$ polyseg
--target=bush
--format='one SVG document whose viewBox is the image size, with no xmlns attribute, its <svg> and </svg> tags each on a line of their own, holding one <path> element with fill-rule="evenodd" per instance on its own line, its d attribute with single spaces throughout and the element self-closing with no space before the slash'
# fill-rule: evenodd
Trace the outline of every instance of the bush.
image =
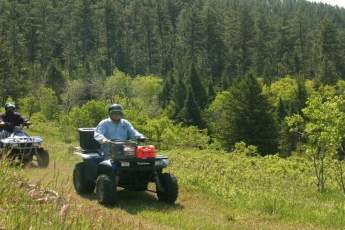
<svg viewBox="0 0 345 230">
<path fill-rule="evenodd" d="M 252 145 L 248 145 L 244 142 L 239 142 L 235 144 L 235 148 L 233 152 L 232 153 L 238 154 L 242 154 L 246 156 L 257 156 L 259 155 L 257 149 L 257 147 Z"/>
<path fill-rule="evenodd" d="M 114 75 L 106 79 L 104 83 L 103 95 L 104 99 L 106 99 L 112 102 L 113 103 L 117 97 L 122 97 L 131 98 L 133 93 L 132 92 L 132 81 L 131 77 L 122 72 L 118 71 L 116 71 Z"/>
<path fill-rule="evenodd" d="M 22 113 L 28 115 L 26 116 L 30 117 L 35 113 L 36 113 L 40 111 L 39 101 L 33 96 L 27 96 L 29 97 L 25 97 L 19 100 L 19 107 Z"/>
<path fill-rule="evenodd" d="M 56 118 L 60 108 L 59 104 L 58 99 L 55 93 L 52 89 L 44 87 L 40 87 L 35 95 L 30 96 L 22 98 L 19 101 L 19 106 L 23 114 L 25 114 L 30 117 L 35 113 L 36 113 L 40 112 L 44 117 L 44 118 L 48 120 L 52 120 Z"/>
<path fill-rule="evenodd" d="M 57 117 L 56 116 L 59 110 L 59 106 L 58 99 L 55 93 L 52 89 L 42 87 L 39 91 L 38 95 L 40 111 L 48 120 L 52 120 Z"/>
</svg>

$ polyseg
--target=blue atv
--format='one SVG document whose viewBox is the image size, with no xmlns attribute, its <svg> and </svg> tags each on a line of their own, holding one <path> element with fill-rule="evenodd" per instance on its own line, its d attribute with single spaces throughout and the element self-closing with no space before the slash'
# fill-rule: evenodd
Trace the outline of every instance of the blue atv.
<svg viewBox="0 0 345 230">
<path fill-rule="evenodd" d="M 150 182 L 156 183 L 156 193 L 159 200 L 165 202 L 173 204 L 176 200 L 178 195 L 178 184 L 176 179 L 171 173 L 163 173 L 163 169 L 169 164 L 167 157 L 156 155 L 154 146 L 139 146 L 137 142 L 131 141 L 113 141 L 105 146 L 101 147 L 93 137 L 94 132 L 94 128 L 79 128 L 80 140 L 80 147 L 76 148 L 74 154 L 82 158 L 82 162 L 76 164 L 73 173 L 73 181 L 75 189 L 79 194 L 90 194 L 95 192 L 98 202 L 104 205 L 114 205 L 118 199 L 117 188 L 118 186 L 130 191 L 146 191 Z"/>
<path fill-rule="evenodd" d="M 0 122 L 0 154 L 2 158 L 8 159 L 12 162 L 17 162 L 21 163 L 25 165 L 36 161 L 38 166 L 44 168 L 48 166 L 49 162 L 49 154 L 42 146 L 43 141 L 41 137 L 35 136 L 31 137 L 22 130 L 24 126 L 29 127 L 30 122 L 26 121 L 22 126 L 14 126 L 9 123 Z"/>
</svg>

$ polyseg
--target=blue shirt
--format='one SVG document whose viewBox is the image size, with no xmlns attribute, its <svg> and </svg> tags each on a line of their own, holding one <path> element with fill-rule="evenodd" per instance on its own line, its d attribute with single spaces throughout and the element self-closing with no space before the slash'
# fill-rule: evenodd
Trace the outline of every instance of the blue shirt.
<svg viewBox="0 0 345 230">
<path fill-rule="evenodd" d="M 132 140 L 136 140 L 140 138 L 144 137 L 144 135 L 140 133 L 132 126 L 130 122 L 124 119 L 122 119 L 117 123 L 113 122 L 110 118 L 108 118 L 101 121 L 96 128 L 94 135 L 95 140 L 102 144 L 106 139 L 111 140 L 117 140 L 121 141 Z"/>
</svg>

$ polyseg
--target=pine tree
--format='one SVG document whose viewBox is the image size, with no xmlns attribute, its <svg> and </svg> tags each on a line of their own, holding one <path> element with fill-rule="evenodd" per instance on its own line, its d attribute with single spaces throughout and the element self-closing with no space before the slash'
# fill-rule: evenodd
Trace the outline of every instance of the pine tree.
<svg viewBox="0 0 345 230">
<path fill-rule="evenodd" d="M 177 53 L 176 68 L 178 68 L 185 73 L 187 73 L 191 64 L 197 65 L 204 60 L 205 52 L 205 45 L 204 32 L 202 20 L 196 4 L 190 4 L 189 6 L 183 9 L 179 17 L 178 29 L 177 40 Z"/>
<path fill-rule="evenodd" d="M 226 90 L 230 83 L 230 82 L 240 74 L 240 49 L 241 39 L 239 31 L 240 29 L 240 17 L 238 13 L 238 9 L 235 10 L 228 7 L 225 12 L 224 19 L 224 25 L 223 40 L 225 47 L 225 63 L 224 70 L 222 76 L 222 84 L 227 86 L 222 88 Z"/>
<path fill-rule="evenodd" d="M 169 104 L 172 99 L 173 93 L 173 87 L 175 84 L 174 79 L 172 74 L 169 74 L 165 80 L 163 84 L 163 86 L 162 90 L 160 94 L 160 103 L 163 109 L 164 108 Z"/>
<path fill-rule="evenodd" d="M 195 97 L 196 102 L 200 108 L 200 109 L 204 109 L 208 103 L 208 100 L 206 91 L 196 70 L 194 65 L 192 64 L 190 72 L 190 82 L 191 88 Z"/>
<path fill-rule="evenodd" d="M 273 29 L 268 20 L 266 15 L 264 13 L 260 13 L 258 20 L 256 24 L 256 43 L 254 61 L 256 74 L 265 78 L 266 82 L 271 83 L 274 75 L 274 59 L 271 54 L 274 53 L 272 46 L 273 34 Z"/>
<path fill-rule="evenodd" d="M 298 142 L 298 138 L 296 134 L 291 132 L 289 127 L 285 120 L 283 120 L 280 125 L 279 138 L 279 151 L 280 155 L 286 157 L 291 155 L 292 151 L 296 150 Z"/>
<path fill-rule="evenodd" d="M 320 81 L 325 84 L 335 84 L 339 78 L 337 65 L 339 57 L 339 48 L 337 30 L 334 24 L 328 20 L 324 20 L 321 26 L 321 67 L 319 77 Z"/>
<path fill-rule="evenodd" d="M 221 83 L 221 78 L 224 67 L 224 51 L 225 47 L 222 38 L 222 22 L 220 19 L 220 13 L 210 2 L 209 5 L 205 7 L 203 14 L 204 14 L 204 19 L 206 39 L 206 43 L 205 48 L 206 46 L 207 64 L 211 77 L 211 81 L 217 84 Z"/>
<path fill-rule="evenodd" d="M 321 83 L 330 85 L 334 85 L 337 81 L 339 78 L 338 74 L 336 70 L 335 64 L 331 61 L 327 59 L 324 59 L 322 62 L 321 67 L 319 79 Z"/>
<path fill-rule="evenodd" d="M 115 58 L 115 56 L 117 52 L 116 48 L 117 48 L 119 42 L 117 38 L 118 34 L 116 30 L 118 24 L 118 20 L 119 16 L 117 13 L 115 6 L 111 0 L 105 0 L 103 4 L 104 10 L 104 18 L 105 36 L 106 58 L 106 63 L 105 70 L 107 75 L 111 75 L 113 73 L 113 69 L 116 63 Z"/>
<path fill-rule="evenodd" d="M 291 133 L 288 125 L 285 120 L 286 116 L 291 115 L 295 112 L 288 111 L 288 109 L 285 102 L 280 98 L 277 110 L 277 114 L 279 131 L 279 137 L 278 141 L 279 147 L 279 153 L 283 156 L 285 157 L 290 156 L 291 152 L 296 149 L 298 139 L 294 133 Z"/>
<path fill-rule="evenodd" d="M 216 97 L 216 93 L 214 89 L 213 83 L 211 81 L 208 86 L 208 100 L 209 104 L 212 103 L 212 102 L 215 98 Z"/>
<path fill-rule="evenodd" d="M 198 105 L 193 94 L 192 88 L 189 88 L 187 97 L 185 101 L 183 109 L 180 112 L 178 116 L 180 120 L 182 120 L 185 124 L 190 125 L 198 126 L 200 128 L 204 128 L 204 123 L 202 119 L 200 110 Z"/>
<path fill-rule="evenodd" d="M 226 121 L 222 135 L 225 146 L 228 150 L 234 147 L 235 143 L 242 141 L 246 142 L 248 144 L 257 146 L 259 151 L 263 155 L 276 153 L 277 149 L 277 131 L 275 121 L 269 105 L 266 98 L 262 94 L 260 85 L 254 77 L 250 75 L 239 79 L 234 83 L 230 89 L 230 95 L 226 107 Z"/>
<path fill-rule="evenodd" d="M 186 97 L 187 96 L 186 87 L 181 76 L 178 76 L 177 82 L 174 86 L 173 93 L 173 100 L 175 104 L 175 111 L 173 117 L 174 118 L 178 118 L 178 116 L 181 110 L 183 109 Z"/>
<path fill-rule="evenodd" d="M 163 76 L 172 71 L 174 63 L 175 37 L 176 29 L 174 23 L 176 23 L 175 13 L 172 8 L 170 12 L 169 7 L 173 7 L 172 2 L 168 0 L 163 1 L 157 1 L 157 29 L 158 37 L 157 35 L 158 45 L 158 54 L 160 62 L 158 67 L 159 71 L 158 72 Z"/>
<path fill-rule="evenodd" d="M 48 65 L 47 76 L 47 84 L 49 87 L 49 88 L 53 89 L 56 94 L 59 95 L 62 93 L 63 93 L 65 86 L 65 80 L 64 76 L 62 72 L 58 66 L 57 62 L 51 62 L 49 66 Z"/>
<path fill-rule="evenodd" d="M 307 25 L 307 17 L 302 9 L 300 9 L 295 17 L 293 22 L 295 30 L 294 32 L 297 36 L 296 43 L 297 46 L 295 50 L 295 73 L 306 74 L 308 58 L 307 45 L 307 33 L 304 32 L 308 30 L 306 23 Z M 298 60 L 298 66 L 296 65 Z"/>
<path fill-rule="evenodd" d="M 279 103 L 277 109 L 277 114 L 279 122 L 282 122 L 287 115 L 287 109 L 285 103 L 282 99 L 283 98 L 279 98 Z"/>
<path fill-rule="evenodd" d="M 84 66 L 86 63 L 84 62 L 88 61 L 93 51 L 96 46 L 95 30 L 95 26 L 93 22 L 93 12 L 91 8 L 92 6 L 92 1 L 90 0 L 82 0 L 79 7 L 79 12 L 80 20 L 78 28 L 79 29 L 80 43 L 80 53 Z"/>
<path fill-rule="evenodd" d="M 156 14 L 151 13 L 153 8 L 147 7 L 148 4 L 144 1 L 140 0 L 132 0 L 128 6 L 129 14 L 127 19 L 128 23 L 127 31 L 126 44 L 130 62 L 130 66 L 129 70 L 131 74 L 144 74 L 148 73 L 153 70 L 154 59 L 156 58 L 156 51 L 153 45 L 155 42 L 155 36 L 154 36 L 156 24 L 154 22 Z"/>
<path fill-rule="evenodd" d="M 9 48 L 6 45 L 4 41 L 0 40 L 0 101 L 3 105 L 5 103 L 8 96 L 9 96 L 6 89 L 7 89 L 8 81 L 10 79 L 11 75 L 11 68 L 9 60 L 10 60 Z"/>
<path fill-rule="evenodd" d="M 302 113 L 302 109 L 306 107 L 306 103 L 308 98 L 307 91 L 305 85 L 305 83 L 304 78 L 300 77 L 297 80 L 296 98 L 297 103 L 296 106 L 296 112 L 300 114 Z"/>
<path fill-rule="evenodd" d="M 288 74 L 293 73 L 292 68 L 293 70 L 294 59 L 294 55 L 295 39 L 296 41 L 295 35 L 293 30 L 293 26 L 289 20 L 285 18 L 283 18 L 282 23 L 278 31 L 278 36 L 276 54 L 275 54 L 278 60 L 277 67 L 277 75 L 280 76 L 284 76 Z"/>
<path fill-rule="evenodd" d="M 14 61 L 11 56 L 10 47 L 12 47 L 5 42 L 1 40 L 0 41 L 0 98 L 1 102 L 4 104 L 9 97 L 16 100 L 26 94 L 27 91 L 30 86 L 27 81 L 27 71 L 22 67 L 20 63 L 13 63 Z"/>
<path fill-rule="evenodd" d="M 251 14 L 249 11 L 250 7 L 243 7 L 240 17 L 240 26 L 239 30 L 240 34 L 240 72 L 241 74 L 245 74 L 249 71 L 250 67 L 251 69 L 253 52 L 254 42 L 254 32 L 255 34 L 254 26 L 254 22 Z"/>
</svg>

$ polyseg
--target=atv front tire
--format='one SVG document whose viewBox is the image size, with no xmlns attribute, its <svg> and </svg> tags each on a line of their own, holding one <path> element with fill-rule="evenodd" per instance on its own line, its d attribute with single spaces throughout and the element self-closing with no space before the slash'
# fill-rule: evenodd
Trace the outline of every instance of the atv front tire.
<svg viewBox="0 0 345 230">
<path fill-rule="evenodd" d="M 38 166 L 42 168 L 44 168 L 48 167 L 49 163 L 49 156 L 48 151 L 47 151 L 42 148 L 41 148 L 37 150 L 37 154 L 36 154 Z"/>
<path fill-rule="evenodd" d="M 178 185 L 176 177 L 172 174 L 168 173 L 164 173 L 160 175 L 159 176 L 159 180 L 160 186 L 156 185 L 157 191 L 157 195 L 159 200 L 164 202 L 174 204 L 178 196 Z M 158 188 L 161 187 L 161 190 Z"/>
<path fill-rule="evenodd" d="M 116 203 L 117 199 L 117 186 L 115 182 L 115 177 L 104 174 L 102 174 L 97 178 L 96 185 L 96 193 L 97 199 L 100 204 L 107 205 L 113 205 Z"/>
<path fill-rule="evenodd" d="M 85 176 L 86 167 L 85 163 L 81 162 L 77 164 L 76 163 L 73 173 L 73 182 L 75 189 L 76 190 L 78 194 L 88 194 L 93 192 L 95 187 L 94 183 L 90 181 L 89 182 Z"/>
</svg>

